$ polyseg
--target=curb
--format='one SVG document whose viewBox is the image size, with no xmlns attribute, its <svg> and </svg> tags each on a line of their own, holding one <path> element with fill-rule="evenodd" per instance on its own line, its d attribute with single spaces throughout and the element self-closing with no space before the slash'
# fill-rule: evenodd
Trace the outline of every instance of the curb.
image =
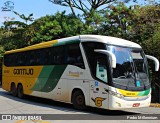
<svg viewBox="0 0 160 123">
<path fill-rule="evenodd" d="M 155 107 L 160 108 L 160 103 L 152 103 L 151 102 L 150 107 Z"/>
</svg>

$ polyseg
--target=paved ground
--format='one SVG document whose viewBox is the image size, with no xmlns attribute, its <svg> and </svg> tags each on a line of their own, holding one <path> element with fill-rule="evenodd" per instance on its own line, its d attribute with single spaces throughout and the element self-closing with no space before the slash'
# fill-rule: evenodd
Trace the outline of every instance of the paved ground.
<svg viewBox="0 0 160 123">
<path fill-rule="evenodd" d="M 22 114 L 20 115 L 31 114 L 55 114 L 50 117 L 54 118 L 59 120 L 53 120 L 47 121 L 49 120 L 43 120 L 43 121 L 38 119 L 36 120 L 31 120 L 27 121 L 19 120 L 10 121 L 6 120 L 0 121 L 0 123 L 54 123 L 59 122 L 59 123 L 63 122 L 67 123 L 71 123 L 76 121 L 78 123 L 82 122 L 87 123 L 91 122 L 94 123 L 100 122 L 103 123 L 109 122 L 114 123 L 120 122 L 121 123 L 128 123 L 129 120 L 116 120 L 117 119 L 121 119 L 118 117 L 122 117 L 126 119 L 129 118 L 136 118 L 141 115 L 146 114 L 150 114 L 147 116 L 156 116 L 152 114 L 160 114 L 160 108 L 155 108 L 153 107 L 136 109 L 121 111 L 117 111 L 103 110 L 94 108 L 90 108 L 86 111 L 79 111 L 74 109 L 72 105 L 58 102 L 45 99 L 32 97 L 28 96 L 24 99 L 19 99 L 15 97 L 14 97 L 9 93 L 5 91 L 3 91 L 0 87 L 0 112 L 1 116 L 5 114 L 13 114 L 17 115 Z M 66 118 L 70 119 L 69 117 L 76 118 L 77 116 L 78 120 L 60 120 Z M 147 122 L 154 122 L 151 120 L 141 120 L 140 122 L 146 123 Z M 94 120 L 80 120 L 85 118 L 85 117 Z M 111 119 L 116 119 L 114 120 L 100 120 L 101 119 Z M 153 121 L 156 123 L 160 123 L 160 121 L 156 120 Z M 135 123 L 138 121 L 132 120 L 131 123 Z M 99 117 L 99 121 L 94 119 L 98 119 Z M 61 114 L 61 115 L 55 115 L 57 114 Z M 62 114 L 66 114 L 64 115 L 63 116 Z"/>
</svg>

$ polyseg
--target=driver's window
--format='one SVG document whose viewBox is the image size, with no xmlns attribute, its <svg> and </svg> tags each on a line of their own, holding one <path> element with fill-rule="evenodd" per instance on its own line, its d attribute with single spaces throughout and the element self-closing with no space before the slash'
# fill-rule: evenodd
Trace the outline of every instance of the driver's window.
<svg viewBox="0 0 160 123">
<path fill-rule="evenodd" d="M 106 65 L 105 60 L 101 59 L 97 59 L 96 72 L 96 77 L 102 81 L 107 83 L 108 81 L 107 73 L 107 69 Z"/>
</svg>

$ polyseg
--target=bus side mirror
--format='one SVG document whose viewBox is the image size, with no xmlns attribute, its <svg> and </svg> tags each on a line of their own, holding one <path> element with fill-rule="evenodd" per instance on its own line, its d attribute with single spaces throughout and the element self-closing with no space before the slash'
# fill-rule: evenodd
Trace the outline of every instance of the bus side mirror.
<svg viewBox="0 0 160 123">
<path fill-rule="evenodd" d="M 111 61 L 112 68 L 116 68 L 116 59 L 115 55 L 111 52 L 106 50 L 95 49 L 94 51 L 100 53 L 107 55 L 110 57 Z"/>
<path fill-rule="evenodd" d="M 146 57 L 147 58 L 154 61 L 155 65 L 155 71 L 159 71 L 159 63 L 158 59 L 154 57 L 149 55 L 145 55 Z"/>
</svg>

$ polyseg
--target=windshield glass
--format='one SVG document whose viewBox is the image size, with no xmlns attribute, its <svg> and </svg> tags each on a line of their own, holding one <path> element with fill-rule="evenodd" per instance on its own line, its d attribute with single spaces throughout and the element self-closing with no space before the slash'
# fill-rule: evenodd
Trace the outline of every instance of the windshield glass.
<svg viewBox="0 0 160 123">
<path fill-rule="evenodd" d="M 143 51 L 141 49 L 131 48 L 122 47 L 116 46 L 108 46 L 108 50 L 115 54 L 116 58 L 116 68 L 114 68 L 112 73 L 113 79 L 113 81 L 114 85 L 119 87 L 120 88 L 130 90 L 137 90 L 135 89 L 143 90 L 151 84 L 149 84 L 148 73 L 147 62 L 146 62 Z"/>
<path fill-rule="evenodd" d="M 131 55 L 134 63 L 135 65 L 136 72 L 140 74 L 141 73 L 148 74 L 147 65 L 145 64 L 144 55 L 143 57 L 143 52 L 139 50 L 132 49 L 131 51 Z"/>
</svg>

